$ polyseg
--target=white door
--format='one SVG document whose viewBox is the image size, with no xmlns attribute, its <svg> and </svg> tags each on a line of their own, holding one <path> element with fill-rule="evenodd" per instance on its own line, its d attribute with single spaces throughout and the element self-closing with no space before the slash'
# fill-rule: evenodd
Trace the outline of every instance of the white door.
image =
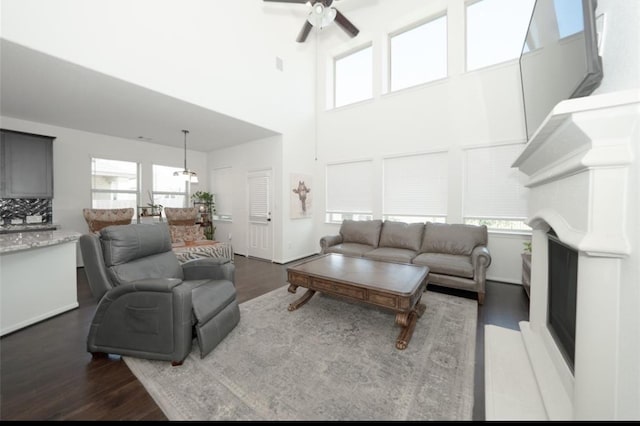
<svg viewBox="0 0 640 426">
<path fill-rule="evenodd" d="M 248 256 L 272 261 L 273 257 L 273 251 L 271 215 L 271 207 L 272 203 L 271 196 L 272 192 L 271 187 L 271 170 L 262 170 L 248 173 L 249 212 L 248 225 Z"/>
</svg>

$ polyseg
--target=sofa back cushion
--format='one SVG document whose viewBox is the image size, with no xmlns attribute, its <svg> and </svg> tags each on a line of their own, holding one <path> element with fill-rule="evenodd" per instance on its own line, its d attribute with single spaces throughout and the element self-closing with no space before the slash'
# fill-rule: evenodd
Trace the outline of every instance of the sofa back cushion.
<svg viewBox="0 0 640 426">
<path fill-rule="evenodd" d="M 421 252 L 454 254 L 459 255 L 470 255 L 473 249 L 479 245 L 487 245 L 488 238 L 487 227 L 484 225 L 480 226 L 461 224 L 450 224 L 434 223 L 428 222 L 425 226 L 424 236 L 422 241 Z"/>
<path fill-rule="evenodd" d="M 340 231 L 343 241 L 343 243 L 357 243 L 369 245 L 376 247 L 378 246 L 382 224 L 382 220 L 355 221 L 353 220 L 344 220 L 341 226 Z"/>
<path fill-rule="evenodd" d="M 419 252 L 423 236 L 423 232 L 425 225 L 422 223 L 414 223 L 410 224 L 402 222 L 389 221 L 385 221 L 382 226 L 379 244 L 380 247 L 387 247 L 407 249 Z"/>
</svg>

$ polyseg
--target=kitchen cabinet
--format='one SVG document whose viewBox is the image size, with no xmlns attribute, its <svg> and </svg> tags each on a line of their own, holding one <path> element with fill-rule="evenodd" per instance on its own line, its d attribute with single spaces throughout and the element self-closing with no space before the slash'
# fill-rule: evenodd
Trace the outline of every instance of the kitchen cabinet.
<svg viewBox="0 0 640 426">
<path fill-rule="evenodd" d="M 0 176 L 0 198 L 53 198 L 53 143 L 54 137 L 0 129 L 1 140 L 0 145 L 0 162 L 2 169 Z"/>
</svg>

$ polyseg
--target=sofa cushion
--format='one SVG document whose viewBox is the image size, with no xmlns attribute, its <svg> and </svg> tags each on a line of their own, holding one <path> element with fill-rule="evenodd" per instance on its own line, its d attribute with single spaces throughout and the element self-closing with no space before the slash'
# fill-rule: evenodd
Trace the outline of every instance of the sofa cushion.
<svg viewBox="0 0 640 426">
<path fill-rule="evenodd" d="M 465 255 L 459 255 L 436 253 L 421 253 L 412 260 L 412 263 L 417 265 L 428 266 L 431 272 L 438 274 L 444 274 L 458 276 L 468 278 L 473 278 L 473 268 L 470 257 Z"/>
<path fill-rule="evenodd" d="M 380 236 L 380 231 L 382 227 L 382 220 L 370 220 L 364 221 L 344 220 L 340 229 L 340 233 L 343 239 L 343 243 L 356 243 L 368 245 L 377 248 Z"/>
<path fill-rule="evenodd" d="M 428 222 L 425 227 L 421 248 L 420 252 L 433 253 L 443 253 L 457 255 L 464 255 L 469 256 L 476 245 L 487 245 L 487 227 L 483 225 L 481 226 L 461 224 L 450 224 L 434 223 Z"/>
<path fill-rule="evenodd" d="M 379 247 L 379 248 L 369 251 L 363 254 L 363 257 L 374 260 L 407 263 L 411 263 L 411 260 L 416 256 L 417 252 L 413 250 L 399 248 L 383 247 Z"/>
<path fill-rule="evenodd" d="M 379 247 L 388 247 L 406 249 L 419 252 L 421 244 L 425 225 L 422 223 L 414 223 L 410 224 L 402 222 L 386 221 L 383 223 L 380 236 Z"/>
<path fill-rule="evenodd" d="M 337 245 L 331 246 L 326 249 L 325 253 L 335 253 L 344 254 L 344 255 L 361 257 L 365 253 L 370 251 L 374 249 L 374 247 L 370 245 L 363 244 L 357 243 L 343 243 Z"/>
</svg>

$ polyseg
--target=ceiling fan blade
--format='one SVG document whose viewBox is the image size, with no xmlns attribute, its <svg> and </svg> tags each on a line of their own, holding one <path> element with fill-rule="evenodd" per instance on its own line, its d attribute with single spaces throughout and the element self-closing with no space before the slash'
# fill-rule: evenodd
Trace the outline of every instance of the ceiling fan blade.
<svg viewBox="0 0 640 426">
<path fill-rule="evenodd" d="M 299 43 L 304 43 L 304 42 L 311 31 L 311 27 L 312 29 L 313 27 L 309 21 L 304 21 L 304 24 L 301 29 L 296 40 Z"/>
<path fill-rule="evenodd" d="M 358 36 L 359 29 L 352 24 L 340 11 L 334 8 L 336 12 L 335 22 L 345 31 L 352 37 Z"/>
</svg>

